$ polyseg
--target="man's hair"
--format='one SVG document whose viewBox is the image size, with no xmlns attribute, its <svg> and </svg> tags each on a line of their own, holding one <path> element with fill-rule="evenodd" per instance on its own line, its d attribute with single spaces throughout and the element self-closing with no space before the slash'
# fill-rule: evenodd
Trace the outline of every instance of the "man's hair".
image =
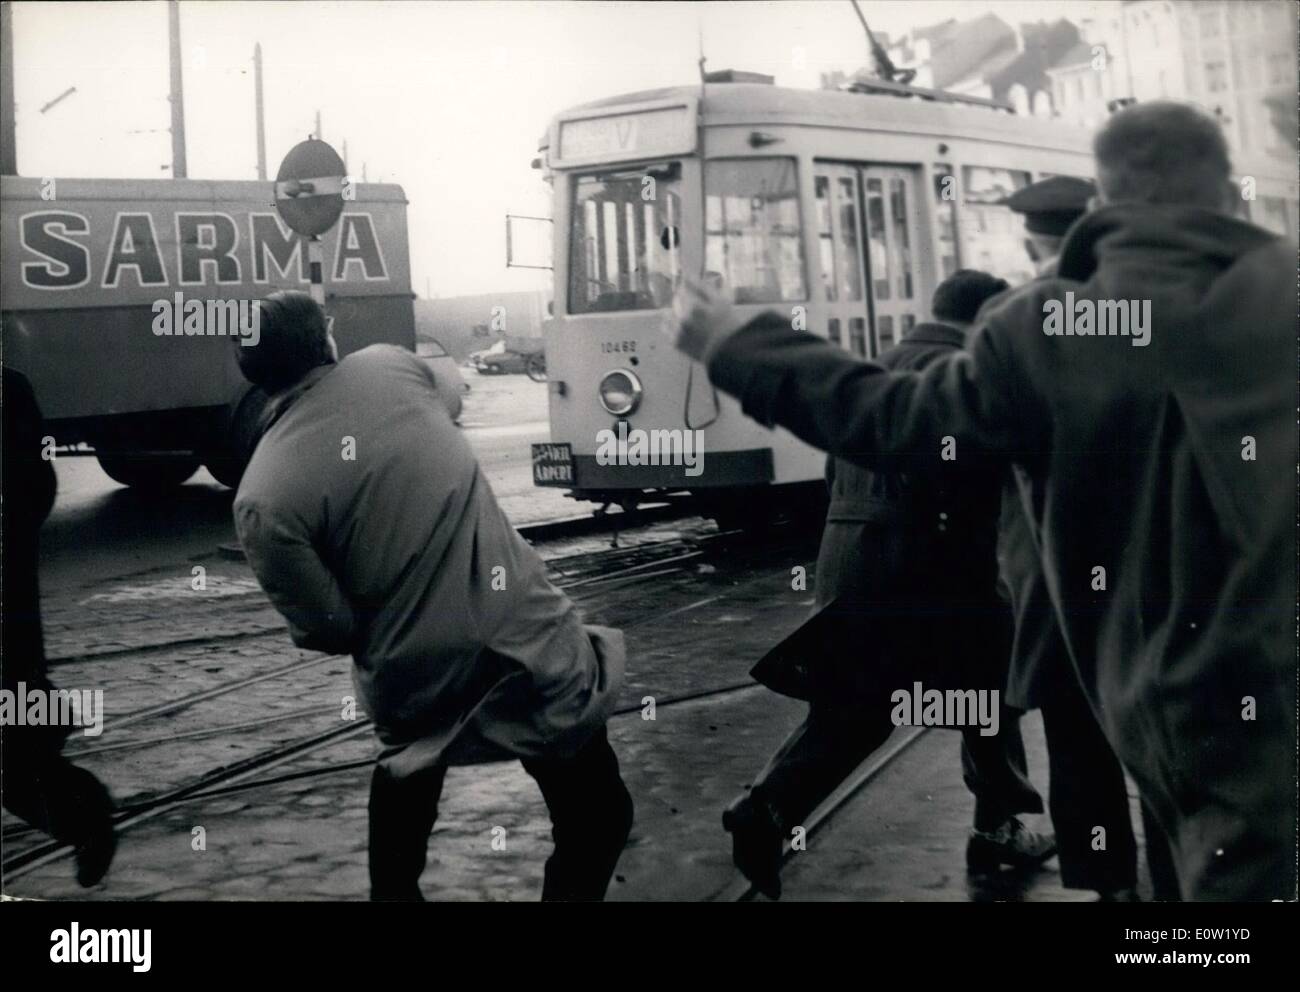
<svg viewBox="0 0 1300 992">
<path fill-rule="evenodd" d="M 983 304 L 988 300 L 1010 288 L 1007 281 L 982 271 L 966 269 L 961 269 L 951 275 L 938 286 L 932 298 L 932 313 L 935 319 L 967 324 L 973 322 Z"/>
<path fill-rule="evenodd" d="M 278 291 L 260 301 L 260 336 L 257 344 L 250 346 L 237 345 L 235 349 L 239 368 L 246 379 L 270 393 L 275 393 L 294 385 L 313 369 L 333 361 L 328 336 L 327 324 L 323 310 L 309 295 L 296 291 Z"/>
<path fill-rule="evenodd" d="M 1176 204 L 1221 209 L 1231 168 L 1227 144 L 1218 121 L 1197 108 L 1179 103 L 1160 101 L 1133 105 L 1113 115 L 1095 135 L 1093 144 L 1099 186 L 1107 202 L 1134 201 L 1151 204 Z"/>
</svg>

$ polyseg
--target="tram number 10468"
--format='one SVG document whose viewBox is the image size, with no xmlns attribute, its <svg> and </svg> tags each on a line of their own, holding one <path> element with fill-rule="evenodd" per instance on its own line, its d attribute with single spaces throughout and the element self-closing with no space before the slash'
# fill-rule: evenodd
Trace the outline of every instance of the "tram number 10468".
<svg viewBox="0 0 1300 992">
<path fill-rule="evenodd" d="M 636 350 L 636 340 L 625 340 L 623 341 L 606 341 L 601 343 L 601 352 L 605 354 L 620 353 L 634 353 Z"/>
</svg>

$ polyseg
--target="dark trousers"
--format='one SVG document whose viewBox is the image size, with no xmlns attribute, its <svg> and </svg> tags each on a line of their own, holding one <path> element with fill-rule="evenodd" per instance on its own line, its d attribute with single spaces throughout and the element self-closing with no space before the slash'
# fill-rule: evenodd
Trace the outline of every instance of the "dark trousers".
<svg viewBox="0 0 1300 992">
<path fill-rule="evenodd" d="M 5 809 L 60 842 L 76 846 L 103 837 L 111 828 L 113 804 L 108 790 L 94 775 L 72 763 L 60 753 L 71 727 L 15 724 L 0 728 L 0 791 Z M 16 696 L 21 682 L 29 693 L 45 693 L 55 689 L 47 677 L 38 609 L 33 604 L 21 610 L 17 605 L 37 602 L 34 555 L 29 569 L 19 570 L 7 556 L 4 563 L 3 637 L 0 664 L 3 670 L 3 690 Z M 4 555 L 18 558 L 17 537 L 12 540 L 6 527 Z"/>
<path fill-rule="evenodd" d="M 39 726 L 8 726 L 0 734 L 0 790 L 6 810 L 61 842 L 77 846 L 109 829 L 113 806 L 108 791 L 93 774 L 76 766 L 60 754 L 64 729 Z"/>
<path fill-rule="evenodd" d="M 20 682 L 31 692 L 50 691 L 42 634 L 38 574 L 38 533 L 55 500 L 56 480 L 52 464 L 40 456 L 44 427 L 31 385 L 25 377 L 6 366 L 3 370 L 3 491 L 2 508 L 3 552 L 0 556 L 0 668 L 4 690 L 15 695 Z M 5 809 L 58 840 L 75 845 L 105 834 L 111 827 L 112 804 L 107 790 L 92 774 L 71 764 L 60 752 L 70 727 L 11 725 L 0 730 L 0 791 Z"/>
<path fill-rule="evenodd" d="M 633 817 L 633 802 L 620 777 L 618 763 L 603 727 L 572 757 L 522 759 L 523 768 L 537 781 L 551 816 L 554 850 L 546 862 L 542 901 L 601 901 L 629 833 Z M 439 764 L 417 774 L 395 780 L 380 763 L 373 772 L 369 808 L 369 852 L 372 901 L 420 901 L 419 882 L 426 863 L 428 842 L 436 817 L 447 766 Z"/>
<path fill-rule="evenodd" d="M 1146 857 L 1152 883 L 1154 901 L 1181 901 L 1180 889 L 1167 835 L 1159 824 L 1147 803 L 1142 801 L 1141 807 Z"/>
<path fill-rule="evenodd" d="M 962 732 L 961 755 L 964 783 L 975 798 L 974 826 L 976 830 L 992 832 L 1014 815 L 1021 813 L 1041 813 L 1044 809 L 1043 800 L 1028 778 L 1026 756 L 1019 721 L 1024 712 L 1000 702 L 999 732 L 991 736 L 982 736 L 977 727 L 964 728 Z"/>
<path fill-rule="evenodd" d="M 786 739 L 754 782 L 754 793 L 774 810 L 784 830 L 803 823 L 809 814 L 836 789 L 894 730 L 889 699 L 882 697 L 849 705 L 820 702 L 811 705 L 806 719 Z M 964 780 L 976 798 L 976 828 L 992 830 L 1014 813 L 1042 811 L 1043 802 L 1025 775 L 1025 755 L 1018 724 L 1019 711 L 1003 709 L 998 735 L 981 737 L 976 726 L 962 730 Z"/>
<path fill-rule="evenodd" d="M 1057 691 L 1041 706 L 1050 770 L 1049 806 L 1057 840 L 1062 882 L 1068 888 L 1114 891 L 1136 885 L 1136 843 L 1131 824 L 1127 788 L 1123 768 L 1113 752 L 1084 697 L 1073 683 Z"/>
</svg>

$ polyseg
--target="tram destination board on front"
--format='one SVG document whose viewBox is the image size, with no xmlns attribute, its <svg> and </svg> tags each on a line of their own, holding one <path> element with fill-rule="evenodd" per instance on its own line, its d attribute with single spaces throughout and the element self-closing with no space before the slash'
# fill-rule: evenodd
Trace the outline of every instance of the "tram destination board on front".
<svg viewBox="0 0 1300 992">
<path fill-rule="evenodd" d="M 696 106 L 692 101 L 663 106 L 635 107 L 616 113 L 603 112 L 561 120 L 558 127 L 556 166 L 585 165 L 655 156 L 688 154 L 694 150 L 696 135 Z"/>
</svg>

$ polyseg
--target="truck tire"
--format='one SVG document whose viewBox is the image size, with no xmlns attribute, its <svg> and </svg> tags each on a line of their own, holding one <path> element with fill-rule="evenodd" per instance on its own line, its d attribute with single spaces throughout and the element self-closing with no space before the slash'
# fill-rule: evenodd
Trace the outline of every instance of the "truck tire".
<svg viewBox="0 0 1300 992">
<path fill-rule="evenodd" d="M 242 478 L 247 463 L 235 457 L 228 455 L 207 455 L 204 460 L 203 465 L 219 484 L 231 489 L 237 489 Z"/>
<path fill-rule="evenodd" d="M 113 480 L 133 488 L 150 491 L 156 491 L 176 487 L 183 483 L 196 472 L 201 462 L 197 456 L 180 454 L 174 455 L 140 455 L 122 452 L 102 452 L 97 454 L 97 459 L 102 469 Z"/>
<path fill-rule="evenodd" d="M 243 474 L 260 438 L 262 419 L 270 398 L 258 387 L 249 387 L 229 406 L 220 430 L 225 442 L 216 450 L 203 452 L 203 463 L 211 475 L 221 484 L 231 489 L 238 489 Z"/>
</svg>

